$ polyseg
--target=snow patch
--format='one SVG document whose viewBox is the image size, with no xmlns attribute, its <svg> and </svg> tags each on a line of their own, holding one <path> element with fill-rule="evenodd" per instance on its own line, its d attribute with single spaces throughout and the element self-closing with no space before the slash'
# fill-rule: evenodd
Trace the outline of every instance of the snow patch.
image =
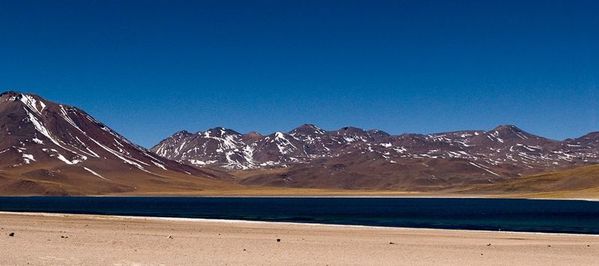
<svg viewBox="0 0 599 266">
<path fill-rule="evenodd" d="M 29 154 L 24 154 L 23 152 L 22 156 L 25 164 L 30 164 L 32 160 L 33 161 L 36 161 L 33 155 Z"/>
<path fill-rule="evenodd" d="M 94 171 L 93 170 L 86 167 L 83 167 L 83 169 L 89 172 L 93 175 L 98 177 L 104 180 L 110 180 L 106 178 Z"/>
</svg>

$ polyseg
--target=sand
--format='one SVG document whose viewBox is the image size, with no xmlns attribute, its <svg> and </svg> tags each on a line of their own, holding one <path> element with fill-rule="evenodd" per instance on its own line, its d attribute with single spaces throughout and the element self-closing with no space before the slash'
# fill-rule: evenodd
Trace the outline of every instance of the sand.
<svg viewBox="0 0 599 266">
<path fill-rule="evenodd" d="M 339 226 L 208 220 L 142 218 L 84 215 L 57 215 L 0 213 L 0 265 L 594 265 L 599 264 L 599 236 L 585 235 L 520 233 L 475 231 Z"/>
</svg>

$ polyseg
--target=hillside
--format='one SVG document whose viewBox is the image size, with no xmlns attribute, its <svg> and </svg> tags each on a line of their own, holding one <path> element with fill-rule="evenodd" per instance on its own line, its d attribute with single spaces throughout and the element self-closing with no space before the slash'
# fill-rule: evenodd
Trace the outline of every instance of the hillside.
<svg viewBox="0 0 599 266">
<path fill-rule="evenodd" d="M 190 191 L 226 186 L 223 181 L 230 180 L 230 176 L 224 172 L 212 170 L 203 170 L 160 157 L 133 143 L 80 109 L 72 106 L 51 102 L 36 95 L 14 92 L 0 93 L 0 195 L 66 195 L 83 194 L 87 195 L 152 191 L 174 191 L 183 190 Z"/>
<path fill-rule="evenodd" d="M 545 197 L 599 198 L 599 165 L 591 165 L 576 168 L 533 175 L 515 179 L 495 184 L 487 185 L 474 186 L 459 192 L 468 194 L 471 193 L 475 194 L 514 195 Z"/>
</svg>

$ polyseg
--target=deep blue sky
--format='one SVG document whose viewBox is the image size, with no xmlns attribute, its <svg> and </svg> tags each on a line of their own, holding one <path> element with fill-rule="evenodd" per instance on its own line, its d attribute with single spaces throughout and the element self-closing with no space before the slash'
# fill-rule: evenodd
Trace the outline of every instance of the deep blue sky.
<svg viewBox="0 0 599 266">
<path fill-rule="evenodd" d="M 407 132 L 425 133 L 463 129 L 490 129 L 499 124 L 515 124 L 530 132 L 557 139 L 575 137 L 599 128 L 599 1 L 346 1 L 0 1 L 0 90 L 12 89 L 36 93 L 52 100 L 78 106 L 139 144 L 149 147 L 165 137 L 181 129 L 195 131 L 217 126 L 233 128 L 241 132 L 256 130 L 262 133 L 291 129 L 303 123 L 315 123 L 326 129 L 335 129 L 347 125 L 382 129 L 395 134 Z"/>
</svg>

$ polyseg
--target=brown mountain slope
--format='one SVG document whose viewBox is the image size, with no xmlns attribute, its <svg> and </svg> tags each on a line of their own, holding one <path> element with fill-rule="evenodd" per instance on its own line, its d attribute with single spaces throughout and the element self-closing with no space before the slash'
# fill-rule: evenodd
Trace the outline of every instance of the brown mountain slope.
<svg viewBox="0 0 599 266">
<path fill-rule="evenodd" d="M 469 193 L 484 194 L 513 194 L 526 195 L 574 197 L 578 198 L 587 197 L 599 197 L 599 165 L 591 165 L 564 170 L 550 172 L 514 179 L 495 184 L 474 186 L 461 192 Z"/>
<path fill-rule="evenodd" d="M 499 182 L 504 178 L 482 171 L 465 160 L 459 159 L 453 159 L 449 160 L 432 158 L 426 158 L 403 160 L 388 162 L 373 155 L 365 155 L 357 156 L 349 155 L 315 161 L 309 164 L 300 164 L 287 168 L 279 168 L 278 172 L 271 169 L 255 170 L 248 174 L 248 170 L 236 173 L 241 179 L 240 184 L 248 185 L 303 188 L 354 189 L 409 191 L 431 191 L 466 186 L 474 184 L 485 184 Z"/>
<path fill-rule="evenodd" d="M 9 195 L 48 194 L 98 194 L 174 190 L 201 190 L 206 188 L 223 186 L 222 180 L 229 180 L 229 175 L 219 171 L 202 170 L 160 157 L 131 142 L 78 108 L 48 101 L 36 95 L 13 92 L 0 93 L 0 194 Z"/>
</svg>

